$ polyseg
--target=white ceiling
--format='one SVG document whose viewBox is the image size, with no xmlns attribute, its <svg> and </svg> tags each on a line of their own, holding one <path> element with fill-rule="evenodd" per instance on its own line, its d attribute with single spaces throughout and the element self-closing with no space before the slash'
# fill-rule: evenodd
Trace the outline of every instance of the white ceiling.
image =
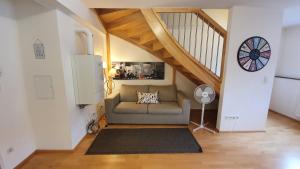
<svg viewBox="0 0 300 169">
<path fill-rule="evenodd" d="M 136 8 L 159 7 L 189 7 L 212 8 L 229 8 L 235 5 L 242 5 L 257 6 L 270 7 L 283 8 L 296 6 L 300 6 L 300 0 L 82 0 L 88 7 L 93 8 Z"/>
</svg>

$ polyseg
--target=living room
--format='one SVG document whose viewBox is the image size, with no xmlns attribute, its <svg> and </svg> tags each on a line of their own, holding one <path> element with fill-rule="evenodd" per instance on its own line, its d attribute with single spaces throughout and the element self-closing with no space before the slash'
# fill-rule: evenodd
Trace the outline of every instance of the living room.
<svg viewBox="0 0 300 169">
<path fill-rule="evenodd" d="M 0 5 L 1 44 L 0 81 L 1 110 L 0 119 L 0 169 L 24 168 L 211 168 L 300 168 L 299 82 L 299 61 L 297 44 L 299 44 L 299 2 L 293 0 L 272 2 L 266 1 L 220 1 L 165 1 L 140 2 L 133 0 L 124 1 L 64 0 L 1 0 Z"/>
</svg>

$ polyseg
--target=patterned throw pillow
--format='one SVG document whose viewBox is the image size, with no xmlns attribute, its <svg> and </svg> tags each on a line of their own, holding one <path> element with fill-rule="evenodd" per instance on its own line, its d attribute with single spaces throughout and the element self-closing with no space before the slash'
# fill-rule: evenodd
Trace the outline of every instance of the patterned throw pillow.
<svg viewBox="0 0 300 169">
<path fill-rule="evenodd" d="M 157 91 L 154 93 L 146 93 L 137 91 L 138 99 L 137 104 L 157 104 L 159 103 L 158 98 L 158 91 Z"/>
</svg>

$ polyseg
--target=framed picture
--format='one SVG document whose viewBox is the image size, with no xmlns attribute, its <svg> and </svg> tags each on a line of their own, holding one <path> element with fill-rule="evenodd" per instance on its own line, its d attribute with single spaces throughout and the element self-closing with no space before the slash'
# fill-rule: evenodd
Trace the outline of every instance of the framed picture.
<svg viewBox="0 0 300 169">
<path fill-rule="evenodd" d="M 116 70 L 115 71 L 113 78 L 115 80 L 163 80 L 165 76 L 165 63 L 163 62 L 113 62 L 112 65 L 112 69 Z"/>
<path fill-rule="evenodd" d="M 43 43 L 38 39 L 37 38 L 33 45 L 34 52 L 35 56 L 35 59 L 45 59 L 45 48 Z"/>
</svg>

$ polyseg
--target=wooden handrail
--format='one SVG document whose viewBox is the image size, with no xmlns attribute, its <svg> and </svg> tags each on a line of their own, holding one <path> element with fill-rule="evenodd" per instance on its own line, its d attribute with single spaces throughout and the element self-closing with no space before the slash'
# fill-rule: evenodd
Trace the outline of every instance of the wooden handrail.
<svg viewBox="0 0 300 169">
<path fill-rule="evenodd" d="M 220 84 L 221 82 L 219 77 L 218 77 L 209 70 L 204 66 L 200 64 L 188 53 L 183 49 L 181 45 L 179 45 L 172 35 L 169 32 L 163 22 L 155 11 L 156 10 L 148 9 L 143 9 L 141 10 L 147 22 L 151 28 L 152 28 L 153 32 L 159 40 L 171 55 L 177 60 L 193 74 L 196 76 L 202 77 L 204 83 L 205 83 L 209 84 L 215 88 L 217 93 L 221 92 L 220 91 Z M 186 56 L 191 56 L 189 57 L 184 57 Z M 207 74 L 208 72 L 209 76 Z"/>
<path fill-rule="evenodd" d="M 179 49 L 180 48 L 185 54 L 185 55 L 189 56 L 190 61 L 191 60 L 200 67 L 202 68 L 200 69 L 203 69 L 213 77 L 218 80 L 220 80 L 220 78 L 211 72 L 207 67 L 201 65 L 201 63 L 200 65 L 196 59 L 195 59 L 187 52 L 186 51 L 179 43 L 177 43 L 176 39 L 170 34 L 166 26 L 164 26 L 164 23 L 156 13 L 155 14 L 155 15 L 160 23 L 163 27 L 165 31 L 172 40 L 173 38 L 173 41 Z"/>
<path fill-rule="evenodd" d="M 153 8 L 153 11 L 156 13 L 194 13 L 208 25 L 212 28 L 218 33 L 219 33 L 222 38 L 223 36 L 224 41 L 223 42 L 223 46 L 221 58 L 222 62 L 221 61 L 221 66 L 220 81 L 222 81 L 223 77 L 224 64 L 226 51 L 227 33 L 227 31 L 219 24 L 202 10 L 203 9 L 197 8 Z M 165 24 L 164 26 L 166 26 Z"/>
</svg>

